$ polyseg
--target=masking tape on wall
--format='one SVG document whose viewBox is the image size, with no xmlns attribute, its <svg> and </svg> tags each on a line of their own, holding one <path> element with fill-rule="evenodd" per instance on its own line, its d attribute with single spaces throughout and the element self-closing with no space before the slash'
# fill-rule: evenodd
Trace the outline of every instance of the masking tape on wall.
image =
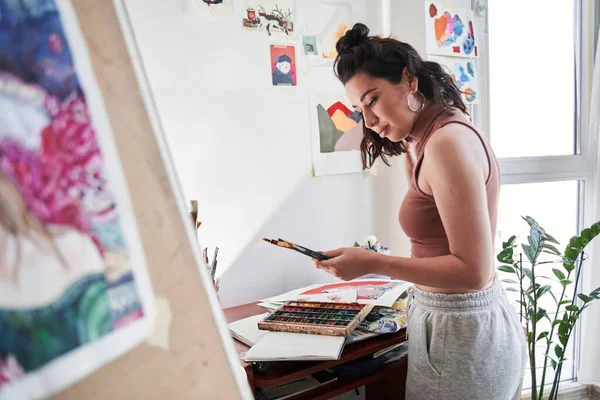
<svg viewBox="0 0 600 400">
<path fill-rule="evenodd" d="M 155 296 L 155 303 L 154 312 L 151 318 L 150 328 L 148 337 L 146 341 L 149 344 L 163 349 L 168 351 L 170 342 L 170 331 L 172 319 L 172 315 L 169 303 L 167 299 L 161 296 Z"/>
</svg>

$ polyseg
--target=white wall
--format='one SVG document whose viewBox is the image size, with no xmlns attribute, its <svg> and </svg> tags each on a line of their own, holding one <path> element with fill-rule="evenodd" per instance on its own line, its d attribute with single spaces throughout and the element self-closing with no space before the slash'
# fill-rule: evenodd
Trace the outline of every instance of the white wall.
<svg viewBox="0 0 600 400">
<path fill-rule="evenodd" d="M 186 198 L 199 200 L 203 245 L 219 246 L 220 297 L 223 306 L 237 305 L 319 281 L 333 281 L 332 277 L 315 269 L 309 259 L 301 255 L 263 243 L 261 237 L 282 237 L 316 249 L 326 249 L 349 245 L 373 232 L 398 255 L 409 255 L 409 244 L 398 223 L 397 212 L 407 186 L 401 159 L 392 160 L 392 169 L 380 164 L 373 172 L 314 178 L 311 173 L 309 96 L 311 88 L 341 88 L 334 78 L 330 67 L 314 68 L 308 77 L 303 74 L 301 48 L 297 49 L 298 87 L 273 87 L 270 82 L 269 63 L 269 38 L 243 35 L 239 22 L 243 2 L 235 0 L 232 20 L 206 22 L 186 12 L 183 0 L 125 0 L 151 89 Z M 424 53 L 424 6 L 421 0 L 392 1 L 391 26 L 393 36 L 412 44 Z M 373 0 L 351 0 L 355 20 L 366 23 L 376 35 L 382 32 L 382 2 Z M 297 28 L 318 26 L 318 0 L 297 0 Z"/>
</svg>

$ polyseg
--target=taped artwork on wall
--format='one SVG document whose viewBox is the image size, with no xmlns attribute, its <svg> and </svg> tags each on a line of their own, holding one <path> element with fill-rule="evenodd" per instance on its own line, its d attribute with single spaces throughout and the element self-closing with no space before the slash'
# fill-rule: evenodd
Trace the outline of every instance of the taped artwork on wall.
<svg viewBox="0 0 600 400">
<path fill-rule="evenodd" d="M 360 157 L 360 145 L 363 135 L 363 124 L 360 113 L 353 111 L 344 92 L 327 92 L 312 94 L 314 107 L 312 111 L 313 124 L 312 143 L 313 163 L 315 176 L 322 175 L 358 172 L 362 171 L 362 165 Z"/>
<path fill-rule="evenodd" d="M 0 202 L 0 235 L 4 244 L 0 258 L 0 398 L 45 398 L 69 386 L 134 347 L 146 337 L 153 301 L 149 277 L 128 191 L 99 88 L 94 76 L 83 37 L 70 1 L 34 0 L 22 2 L 0 0 L 0 43 L 4 44 L 0 57 L 0 133 L 0 193 L 7 202 Z"/>
<path fill-rule="evenodd" d="M 282 46 L 270 45 L 270 52 L 271 61 L 270 65 L 272 78 L 272 84 L 275 86 L 296 86 L 297 82 L 297 76 L 295 54 L 295 46 Z"/>
<path fill-rule="evenodd" d="M 186 0 L 192 4 L 189 5 L 202 14 L 214 17 L 229 17 L 231 14 L 232 4 L 232 0 Z"/>
<path fill-rule="evenodd" d="M 479 76 L 476 66 L 476 60 L 463 58 L 436 56 L 428 55 L 427 58 L 430 61 L 436 62 L 443 66 L 453 78 L 455 82 L 462 94 L 463 100 L 468 104 L 479 104 L 479 97 L 478 80 Z"/>
<path fill-rule="evenodd" d="M 438 3 L 430 2 L 425 2 L 426 50 L 427 54 L 447 56 L 464 57 L 474 58 L 478 57 L 478 43 L 475 36 L 474 19 L 474 11 L 461 8 L 449 9 Z"/>
<path fill-rule="evenodd" d="M 242 22 L 243 27 L 246 32 L 262 33 L 269 36 L 276 35 L 292 35 L 294 32 L 295 6 L 295 0 L 245 0 L 245 6 L 243 7 Z"/>
<path fill-rule="evenodd" d="M 320 4 L 320 36 L 322 44 L 321 49 L 321 54 L 324 59 L 333 60 L 336 58 L 337 54 L 335 47 L 338 40 L 344 35 L 347 30 L 351 29 L 353 25 L 351 7 L 349 3 L 334 3 L 324 2 Z"/>
<path fill-rule="evenodd" d="M 319 53 L 316 36 L 312 35 L 303 35 L 302 38 L 303 47 L 304 55 L 311 56 L 317 56 L 320 54 Z"/>
</svg>

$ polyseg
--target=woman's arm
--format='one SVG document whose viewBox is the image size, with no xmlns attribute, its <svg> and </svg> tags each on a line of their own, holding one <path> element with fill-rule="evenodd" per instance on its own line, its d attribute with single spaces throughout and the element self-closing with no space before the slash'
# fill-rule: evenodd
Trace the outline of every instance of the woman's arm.
<svg viewBox="0 0 600 400">
<path fill-rule="evenodd" d="M 318 262 L 318 266 L 343 279 L 350 279 L 371 272 L 412 282 L 419 285 L 443 288 L 482 289 L 493 276 L 494 270 L 492 236 L 488 212 L 485 182 L 488 167 L 485 152 L 478 137 L 467 128 L 463 129 L 455 125 L 443 128 L 430 139 L 426 148 L 422 174 L 426 171 L 426 186 L 423 190 L 432 192 L 448 238 L 451 254 L 439 257 L 417 258 L 392 257 L 357 249 L 341 249 L 324 253 L 334 258 L 326 261 Z"/>
</svg>

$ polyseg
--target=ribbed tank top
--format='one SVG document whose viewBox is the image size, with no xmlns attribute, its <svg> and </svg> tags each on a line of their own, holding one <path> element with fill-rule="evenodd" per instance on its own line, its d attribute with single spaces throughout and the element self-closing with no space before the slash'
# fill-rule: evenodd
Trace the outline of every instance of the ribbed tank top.
<svg viewBox="0 0 600 400">
<path fill-rule="evenodd" d="M 425 148 L 429 139 L 441 128 L 449 124 L 461 124 L 471 129 L 479 138 L 486 151 L 489 168 L 489 174 L 486 182 L 487 202 L 491 228 L 492 240 L 495 236 L 497 221 L 498 201 L 501 177 L 498 162 L 488 142 L 477 129 L 459 109 L 455 109 L 452 115 L 445 114 L 437 104 L 433 103 L 420 114 L 409 136 L 417 141 L 416 148 L 416 161 L 409 188 L 402 202 L 399 213 L 400 224 L 405 233 L 410 239 L 412 256 L 417 258 L 441 256 L 450 254 L 449 242 L 434 198 L 424 192 L 418 187 L 417 180 L 423 160 Z"/>
</svg>

